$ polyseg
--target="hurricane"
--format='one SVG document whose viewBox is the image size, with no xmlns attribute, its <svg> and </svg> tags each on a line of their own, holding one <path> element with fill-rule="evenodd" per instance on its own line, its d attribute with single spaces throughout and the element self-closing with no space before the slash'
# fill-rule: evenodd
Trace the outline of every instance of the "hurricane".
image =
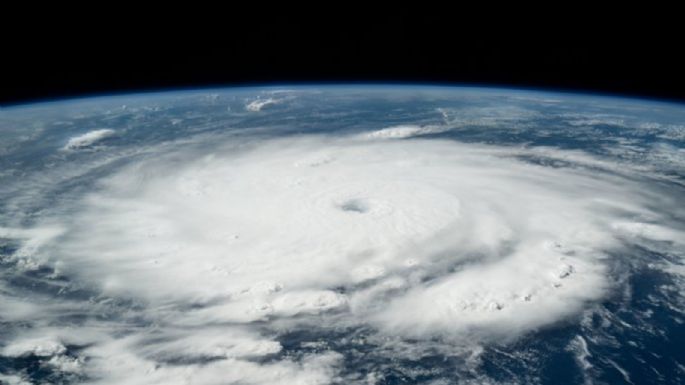
<svg viewBox="0 0 685 385">
<path fill-rule="evenodd" d="M 0 109 L 0 126 L 9 139 L 0 148 L 0 323 L 0 381 L 10 384 L 69 383 L 110 384 L 370 384 L 649 383 L 677 383 L 685 378 L 684 342 L 685 168 L 685 110 L 680 106 L 611 98 L 590 102 L 578 96 L 554 93 L 450 88 L 305 87 L 290 89 L 235 89 L 113 97 Z"/>
</svg>

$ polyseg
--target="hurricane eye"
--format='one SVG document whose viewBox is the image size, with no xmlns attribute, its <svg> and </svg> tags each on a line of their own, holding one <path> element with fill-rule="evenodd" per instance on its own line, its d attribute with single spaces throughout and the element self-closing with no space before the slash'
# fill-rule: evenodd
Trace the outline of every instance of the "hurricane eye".
<svg viewBox="0 0 685 385">
<path fill-rule="evenodd" d="M 368 212 L 369 208 L 367 203 L 360 199 L 353 199 L 345 201 L 339 207 L 342 211 L 354 213 L 364 213 Z"/>
</svg>

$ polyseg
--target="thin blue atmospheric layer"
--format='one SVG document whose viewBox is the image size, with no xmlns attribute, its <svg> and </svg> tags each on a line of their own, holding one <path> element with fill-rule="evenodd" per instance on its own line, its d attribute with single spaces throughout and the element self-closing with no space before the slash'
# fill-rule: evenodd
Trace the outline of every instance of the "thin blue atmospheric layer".
<svg viewBox="0 0 685 385">
<path fill-rule="evenodd" d="M 0 312 L 0 383 L 19 384 L 116 383 L 97 367 L 99 347 L 150 331 L 126 352 L 149 364 L 158 373 L 190 373 L 188 383 L 223 383 L 202 370 L 236 361 L 236 370 L 281 368 L 305 372 L 313 367 L 312 357 L 336 355 L 336 361 L 311 383 L 426 384 L 468 383 L 519 384 L 680 384 L 685 382 L 685 281 L 683 271 L 685 252 L 679 236 L 653 236 L 645 230 L 621 238 L 621 249 L 606 250 L 602 263 L 606 289 L 601 296 L 581 303 L 580 309 L 507 338 L 490 339 L 468 331 L 420 334 L 386 333 L 383 323 L 367 321 L 376 315 L 349 313 L 339 307 L 330 311 L 277 313 L 240 326 L 280 346 L 268 353 L 240 356 L 216 354 L 162 354 L 155 346 L 181 327 L 156 314 L 162 305 L 134 295 L 111 294 L 104 288 L 61 270 L 64 255 L 42 250 L 48 257 L 38 259 L 26 245 L 27 231 L 75 214 L 89 194 L 108 188 L 102 181 L 137 162 L 146 162 L 171 149 L 199 155 L 216 138 L 250 148 L 271 140 L 310 138 L 361 141 L 369 138 L 406 143 L 445 142 L 506 152 L 512 163 L 533 165 L 565 175 L 566 170 L 580 170 L 601 179 L 606 175 L 640 185 L 662 199 L 651 202 L 651 208 L 663 216 L 645 223 L 681 232 L 685 225 L 685 105 L 606 96 L 489 88 L 393 85 L 309 85 L 301 86 L 253 87 L 105 96 L 0 108 L 0 302 L 14 313 Z M 343 215 L 353 218 L 375 215 L 374 201 L 354 197 L 337 205 Z M 325 288 L 353 302 L 353 297 L 381 281 L 375 278 Z M 454 275 L 496 257 L 476 253 L 447 266 Z M 431 287 L 450 276 L 426 274 L 412 283 L 411 291 Z M 212 307 L 213 303 L 162 303 L 190 312 Z M 254 374 L 251 378 L 236 378 L 227 383 L 272 383 L 276 380 Z M 197 321 L 205 328 L 234 328 L 234 324 Z M 82 330 L 88 337 L 67 339 L 65 330 Z M 388 304 L 403 290 L 389 291 Z M 36 310 L 47 305 L 49 313 Z"/>
</svg>

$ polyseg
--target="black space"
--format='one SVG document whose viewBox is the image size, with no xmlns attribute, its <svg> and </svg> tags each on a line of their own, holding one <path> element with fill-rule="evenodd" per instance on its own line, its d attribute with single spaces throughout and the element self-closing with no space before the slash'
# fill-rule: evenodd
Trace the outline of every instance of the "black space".
<svg viewBox="0 0 685 385">
<path fill-rule="evenodd" d="M 418 12 L 406 6 L 390 11 L 349 10 L 332 8 L 305 12 L 271 10 L 267 16 L 259 10 L 231 10 L 229 3 L 225 8 L 191 13 L 180 7 L 172 15 L 126 8 L 124 13 L 104 8 L 86 17 L 77 15 L 66 19 L 44 12 L 42 18 L 32 18 L 3 29 L 4 45 L 0 70 L 0 103 L 7 104 L 46 99 L 132 91 L 230 85 L 313 83 L 384 82 L 441 83 L 526 87 L 623 94 L 685 101 L 685 84 L 682 34 L 679 21 L 660 15 L 641 15 L 637 9 L 637 18 L 625 19 L 618 16 L 574 17 L 562 22 L 566 9 L 554 9 L 551 17 L 532 15 L 527 18 L 478 16 L 468 11 L 434 9 Z"/>
</svg>

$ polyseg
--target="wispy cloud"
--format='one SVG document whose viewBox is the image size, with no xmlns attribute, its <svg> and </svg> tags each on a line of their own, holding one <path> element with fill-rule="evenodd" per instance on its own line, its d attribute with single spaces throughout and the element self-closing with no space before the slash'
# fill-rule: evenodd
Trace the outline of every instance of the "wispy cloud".
<svg viewBox="0 0 685 385">
<path fill-rule="evenodd" d="M 266 98 L 259 98 L 251 101 L 246 104 L 245 109 L 251 112 L 257 112 L 261 111 L 264 107 L 276 104 L 280 102 L 280 100 L 272 97 Z"/>
<path fill-rule="evenodd" d="M 75 150 L 85 148 L 91 146 L 96 143 L 106 138 L 114 135 L 115 131 L 111 129 L 98 129 L 70 138 L 63 148 L 65 150 Z"/>
</svg>

